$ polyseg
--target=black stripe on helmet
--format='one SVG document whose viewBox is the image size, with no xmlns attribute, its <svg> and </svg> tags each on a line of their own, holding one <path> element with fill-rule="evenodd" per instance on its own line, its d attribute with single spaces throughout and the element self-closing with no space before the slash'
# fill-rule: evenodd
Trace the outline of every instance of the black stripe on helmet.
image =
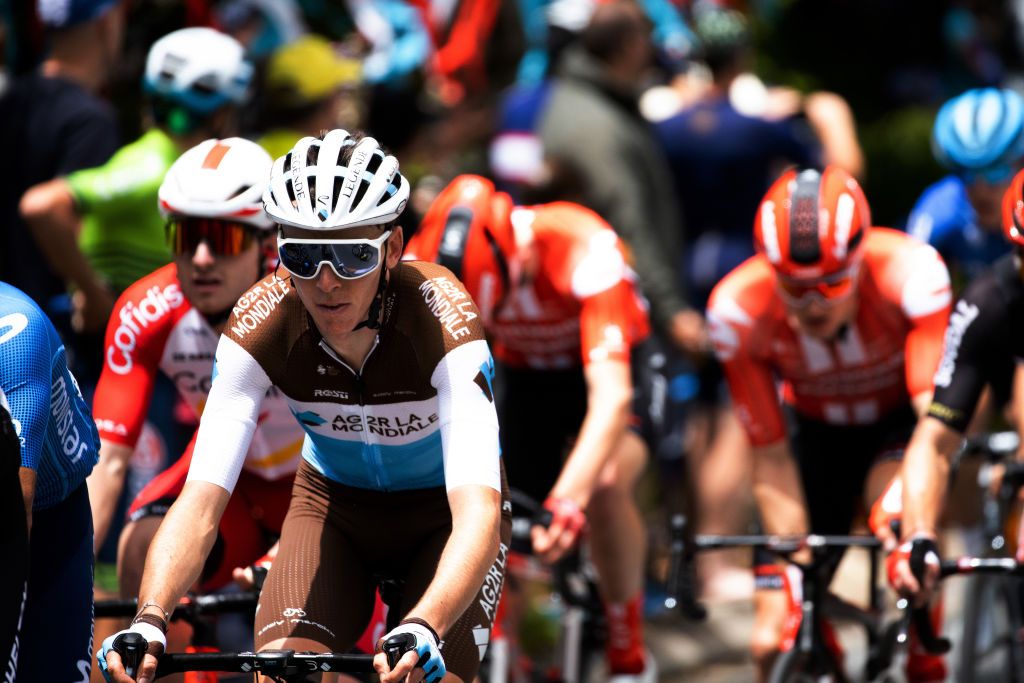
<svg viewBox="0 0 1024 683">
<path fill-rule="evenodd" d="M 791 198 L 789 237 L 789 248 L 790 258 L 793 262 L 801 264 L 812 264 L 821 260 L 821 248 L 819 236 L 820 209 L 819 204 L 821 181 L 821 174 L 814 170 L 806 170 L 796 176 L 796 186 Z"/>
</svg>

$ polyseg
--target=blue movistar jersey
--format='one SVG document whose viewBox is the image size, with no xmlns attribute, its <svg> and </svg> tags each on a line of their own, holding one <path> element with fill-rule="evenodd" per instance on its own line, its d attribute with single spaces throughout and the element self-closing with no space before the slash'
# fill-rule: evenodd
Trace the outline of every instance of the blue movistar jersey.
<svg viewBox="0 0 1024 683">
<path fill-rule="evenodd" d="M 45 314 L 28 296 L 13 286 L 0 282 L 0 387 L 5 395 L 21 444 L 21 465 L 36 471 L 37 479 L 33 510 L 42 510 L 61 502 L 84 481 L 97 461 L 99 445 L 98 433 L 76 381 L 67 366 L 64 346 Z"/>
<path fill-rule="evenodd" d="M 930 244 L 940 252 L 951 272 L 968 281 L 972 280 L 1010 250 L 1010 245 L 999 231 L 984 230 L 978 223 L 977 215 L 968 197 L 966 187 L 959 177 L 951 175 L 926 188 L 911 211 L 907 224 L 907 232 Z"/>
</svg>

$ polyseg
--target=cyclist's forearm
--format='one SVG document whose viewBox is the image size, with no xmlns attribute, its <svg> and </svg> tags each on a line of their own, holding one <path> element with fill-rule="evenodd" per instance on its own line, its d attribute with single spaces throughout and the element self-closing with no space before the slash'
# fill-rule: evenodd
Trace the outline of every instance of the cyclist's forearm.
<svg viewBox="0 0 1024 683">
<path fill-rule="evenodd" d="M 31 536 L 32 516 L 37 475 L 35 470 L 25 467 L 20 467 L 19 475 L 25 509 L 27 530 Z"/>
<path fill-rule="evenodd" d="M 960 440 L 960 434 L 934 418 L 924 417 L 919 422 L 905 452 L 901 474 L 903 485 L 903 506 L 902 537 L 909 538 L 918 534 L 936 535 L 938 520 L 944 505 L 949 466 L 948 458 L 956 448 Z"/>
<path fill-rule="evenodd" d="M 119 496 L 123 488 L 127 468 L 127 464 L 133 450 L 131 447 L 101 439 L 101 444 L 99 461 L 87 479 L 87 483 L 92 511 L 94 534 L 94 547 L 97 551 L 103 544 L 109 531 L 111 521 L 115 513 Z"/>
<path fill-rule="evenodd" d="M 421 599 L 407 615 L 427 621 L 443 639 L 445 633 L 469 606 L 491 569 L 499 550 L 501 509 L 501 497 L 499 492 L 484 486 L 466 485 L 448 492 L 451 507 L 453 530 L 443 551 L 433 579 Z"/>
<path fill-rule="evenodd" d="M 765 531 L 770 534 L 793 535 L 809 533 L 809 524 L 799 472 L 795 461 L 786 443 L 782 443 L 756 448 L 753 454 L 754 467 L 753 480 L 754 493 Z"/>
<path fill-rule="evenodd" d="M 552 498 L 572 498 L 582 509 L 587 506 L 602 470 L 609 461 L 628 426 L 630 395 L 628 391 L 620 391 L 588 396 L 588 409 L 576 442 L 551 493 Z"/>
<path fill-rule="evenodd" d="M 225 489 L 205 481 L 188 481 L 177 500 L 171 507 L 152 541 L 147 557 L 139 595 L 139 604 L 151 602 L 170 612 L 177 602 L 200 576 L 204 563 L 217 537 L 218 525 L 230 495 Z"/>
</svg>

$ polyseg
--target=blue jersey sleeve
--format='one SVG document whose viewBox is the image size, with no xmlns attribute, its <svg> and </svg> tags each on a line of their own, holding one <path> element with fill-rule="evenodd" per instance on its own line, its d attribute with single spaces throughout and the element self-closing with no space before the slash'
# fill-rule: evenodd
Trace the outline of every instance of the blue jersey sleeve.
<svg viewBox="0 0 1024 683">
<path fill-rule="evenodd" d="M 44 449 L 50 400 L 50 363 L 52 355 L 44 321 L 38 312 L 26 307 L 11 311 L 3 309 L 10 307 L 0 305 L 0 385 L 6 395 L 13 421 L 21 442 L 22 466 L 37 470 Z"/>
</svg>

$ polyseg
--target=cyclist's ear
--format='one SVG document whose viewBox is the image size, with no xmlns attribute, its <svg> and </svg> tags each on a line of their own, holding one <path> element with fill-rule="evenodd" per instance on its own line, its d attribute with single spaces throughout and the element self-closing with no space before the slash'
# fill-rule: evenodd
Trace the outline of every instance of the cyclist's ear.
<svg viewBox="0 0 1024 683">
<path fill-rule="evenodd" d="M 387 248 L 386 265 L 388 269 L 394 268 L 398 263 L 401 258 L 404 247 L 404 234 L 401 226 L 396 224 L 392 229 L 392 233 L 387 240 Z"/>
</svg>

